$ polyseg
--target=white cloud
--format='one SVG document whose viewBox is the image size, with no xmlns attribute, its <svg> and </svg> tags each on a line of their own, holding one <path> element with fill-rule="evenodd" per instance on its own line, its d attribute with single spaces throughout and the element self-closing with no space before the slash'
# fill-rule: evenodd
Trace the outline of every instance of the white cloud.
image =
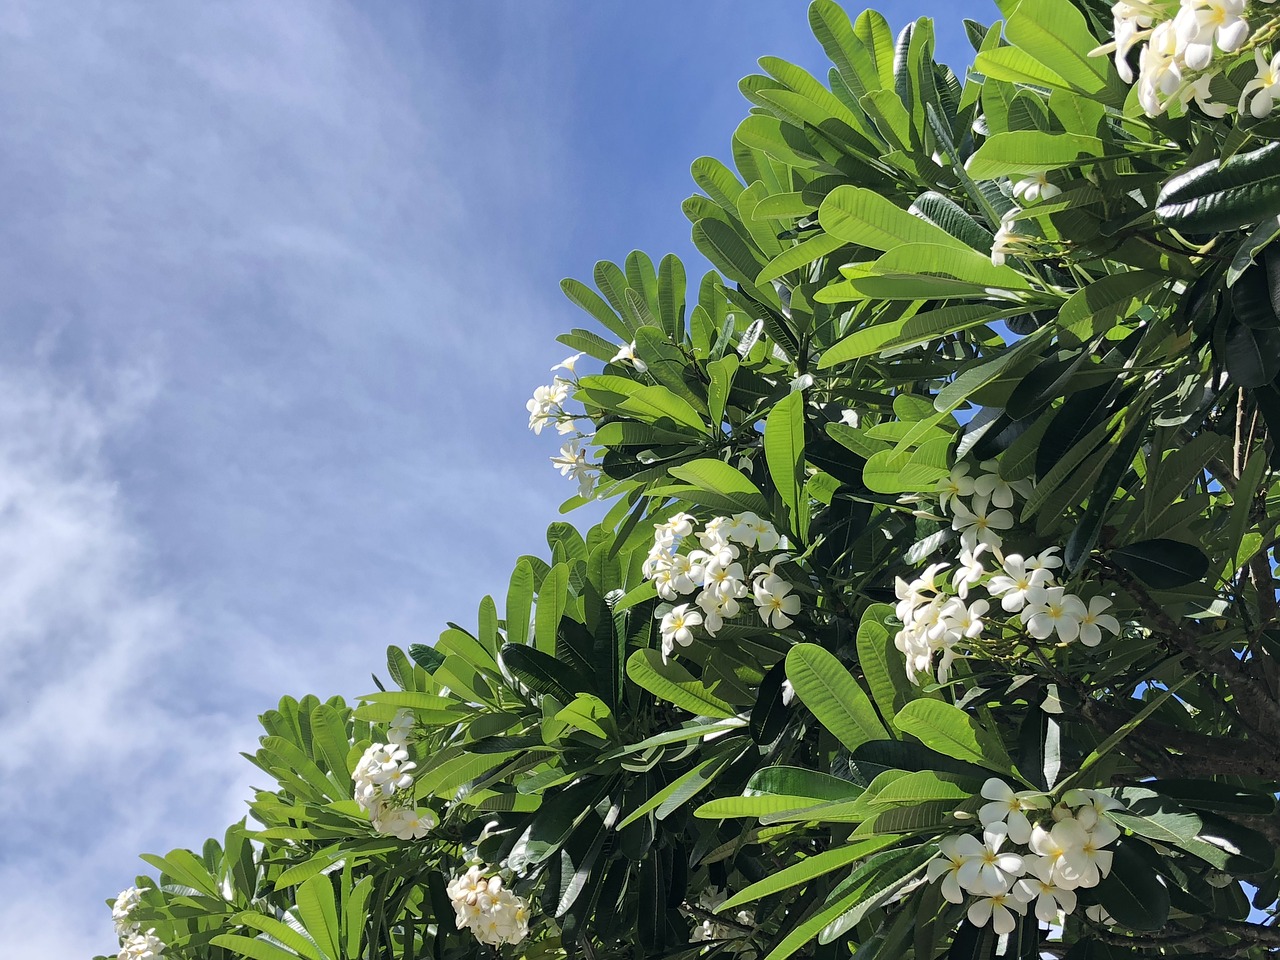
<svg viewBox="0 0 1280 960">
<path fill-rule="evenodd" d="M 46 956 L 86 956 L 112 947 L 109 915 L 93 906 L 128 883 L 143 865 L 134 858 L 142 850 L 189 843 L 239 817 L 249 771 L 235 752 L 254 743 L 249 725 L 217 712 L 192 713 L 181 698 L 162 688 L 192 634 L 174 597 L 156 585 L 153 568 L 104 455 L 107 446 L 125 434 L 148 404 L 153 385 L 146 373 L 117 376 L 109 393 L 93 399 L 47 369 L 0 368 L 0 724 L 6 732 L 0 743 L 0 818 L 21 828 L 7 833 L 0 865 L 0 927 L 11 949 Z"/>
</svg>

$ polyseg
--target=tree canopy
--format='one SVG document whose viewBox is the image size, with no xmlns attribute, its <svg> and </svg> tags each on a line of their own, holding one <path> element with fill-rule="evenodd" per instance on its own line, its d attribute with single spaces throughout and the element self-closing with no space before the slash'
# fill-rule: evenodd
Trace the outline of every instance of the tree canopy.
<svg viewBox="0 0 1280 960">
<path fill-rule="evenodd" d="M 559 338 L 575 352 L 528 403 L 530 428 L 562 435 L 556 466 L 579 485 L 561 512 L 600 498 L 612 506 L 586 533 L 555 521 L 543 549 L 517 560 L 506 595 L 447 625 L 436 644 L 388 649 L 384 682 L 357 702 L 286 697 L 268 714 L 254 762 L 271 781 L 221 841 L 144 859 L 157 871 L 113 901 L 124 959 L 254 960 L 504 957 L 752 958 L 1265 957 L 1279 954 L 1280 630 L 1274 560 L 1280 521 L 1280 147 L 1280 20 L 1262 0 L 1187 0 L 1177 3 L 1006 0 L 997 24 L 964 23 L 976 58 L 961 74 L 935 61 L 933 23 L 922 18 L 894 34 L 882 16 L 814 0 L 808 20 L 833 65 L 823 78 L 770 56 L 739 87 L 752 107 L 732 138 L 733 167 L 704 156 L 691 166 L 698 192 L 683 202 L 696 246 L 716 267 L 691 286 L 681 260 L 634 254 L 562 289 L 593 321 Z"/>
</svg>

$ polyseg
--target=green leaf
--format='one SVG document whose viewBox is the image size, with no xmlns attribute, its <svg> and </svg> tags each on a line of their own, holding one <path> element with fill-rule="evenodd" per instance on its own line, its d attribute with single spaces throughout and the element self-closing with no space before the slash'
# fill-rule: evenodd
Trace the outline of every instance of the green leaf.
<svg viewBox="0 0 1280 960">
<path fill-rule="evenodd" d="M 670 474 L 699 488 L 721 496 L 735 504 L 742 511 L 750 511 L 766 517 L 769 512 L 768 503 L 759 489 L 740 471 L 722 461 L 711 459 L 699 459 L 668 469 Z"/>
<path fill-rule="evenodd" d="M 1233 381 L 1241 387 L 1250 388 L 1262 387 L 1280 375 L 1280 327 L 1257 329 L 1245 322 L 1238 311 L 1229 323 L 1223 343 L 1226 365 Z M 1245 284 L 1236 284 L 1233 290 L 1238 292 Z"/>
<path fill-rule="evenodd" d="M 1071 89 L 1070 84 L 1050 68 L 1025 51 L 1013 46 L 1000 46 L 977 54 L 972 69 L 991 80 L 1000 80 L 1063 89 Z"/>
<path fill-rule="evenodd" d="M 502 648 L 501 655 L 503 661 L 514 676 L 537 694 L 553 696 L 562 703 L 570 702 L 577 693 L 593 693 L 592 682 L 569 664 L 533 647 L 508 643 Z"/>
<path fill-rule="evenodd" d="M 821 723 L 850 750 L 867 741 L 884 739 L 887 735 L 866 693 L 849 672 L 834 656 L 816 644 L 802 643 L 791 648 L 786 657 L 786 670 L 797 695 Z"/>
<path fill-rule="evenodd" d="M 1111 872 L 1096 886 L 1096 895 L 1103 906 L 1122 928 L 1137 931 L 1155 931 L 1164 927 L 1168 919 L 1170 900 L 1168 891 L 1159 880 L 1156 872 L 1136 850 L 1137 843 L 1121 838 L 1112 849 L 1113 857 Z"/>
<path fill-rule="evenodd" d="M 1044 172 L 1075 165 L 1079 162 L 1100 156 L 1103 152 L 1103 142 L 1095 137 L 1063 133 L 1048 133 L 1030 130 L 1020 130 L 996 134 L 988 138 L 969 158 L 965 165 L 966 170 L 975 180 L 994 179 L 1000 176 Z"/>
<path fill-rule="evenodd" d="M 1182 231 L 1213 233 L 1229 231 L 1245 225 L 1258 223 L 1280 213 L 1280 140 L 1250 152 L 1237 153 L 1224 162 L 1216 158 L 1185 171 L 1167 182 L 1158 195 L 1155 212 L 1164 222 Z"/>
<path fill-rule="evenodd" d="M 221 934 L 212 938 L 211 942 L 214 946 L 223 947 L 233 952 L 235 956 L 247 958 L 251 960 L 297 960 L 297 955 L 267 941 L 236 934 Z"/>
<path fill-rule="evenodd" d="M 894 613 L 893 607 L 887 604 L 873 604 L 863 612 L 856 638 L 858 658 L 872 696 L 882 718 L 890 725 L 898 709 L 914 696 L 910 682 L 906 676 L 902 657 L 895 647 L 893 637 L 883 621 Z"/>
<path fill-rule="evenodd" d="M 863 187 L 846 185 L 837 188 L 828 195 L 819 208 L 819 222 L 826 233 L 846 243 L 855 244 L 880 251 L 888 251 L 904 244 L 927 244 L 947 247 L 963 252 L 973 252 L 972 248 L 934 224 L 900 208 L 873 190 Z"/>
<path fill-rule="evenodd" d="M 728 398 L 730 394 L 734 378 L 740 364 L 737 354 L 729 353 L 723 357 L 707 364 L 706 369 L 710 379 L 708 390 L 708 405 L 710 413 L 709 417 L 713 432 L 718 432 L 722 426 Z M 600 430 L 596 436 L 599 443 Z"/>
<path fill-rule="evenodd" d="M 853 873 L 846 883 L 852 885 L 857 898 L 850 908 L 824 926 L 818 938 L 820 943 L 831 943 L 858 924 L 867 913 L 878 906 L 925 867 L 926 863 L 936 855 L 932 845 L 922 845 L 899 851 L 890 851 L 871 858 Z"/>
<path fill-rule="evenodd" d="M 873 805 L 915 804 L 937 800 L 960 801 L 974 796 L 980 786 L 968 778 L 926 770 L 914 772 L 893 781 L 868 800 Z"/>
<path fill-rule="evenodd" d="M 535 613 L 535 643 L 538 650 L 553 656 L 557 653 L 557 635 L 560 622 L 568 602 L 569 570 L 566 564 L 560 563 L 555 565 L 543 580 L 539 588 Z"/>
<path fill-rule="evenodd" d="M 1132 271 L 1105 276 L 1082 287 L 1067 300 L 1059 310 L 1057 323 L 1082 342 L 1090 340 L 1095 336 L 1111 329 L 1118 321 L 1127 317 L 1143 303 L 1146 295 L 1166 281 L 1164 277 L 1145 271 Z"/>
<path fill-rule="evenodd" d="M 840 239 L 821 232 L 786 249 L 780 254 L 772 259 L 755 278 L 756 285 L 762 285 L 806 266 L 846 246 L 846 242 Z"/>
<path fill-rule="evenodd" d="M 894 449 L 877 452 L 869 458 L 863 470 L 863 480 L 869 490 L 879 493 L 933 492 L 938 482 L 949 474 L 952 439 L 948 436 L 928 440 L 916 449 Z"/>
<path fill-rule="evenodd" d="M 696 410 L 688 401 L 661 385 L 651 385 L 640 388 L 618 404 L 618 409 L 648 422 L 655 423 L 668 420 L 675 424 L 689 427 L 701 433 L 706 432 L 706 425 Z"/>
<path fill-rule="evenodd" d="M 201 861 L 191 851 L 183 849 L 175 849 L 163 857 L 150 854 L 142 854 L 141 859 L 160 870 L 162 874 L 171 878 L 184 886 L 197 890 L 207 896 L 220 899 L 221 897 L 217 881 Z"/>
<path fill-rule="evenodd" d="M 506 626 L 507 638 L 510 643 L 523 645 L 528 643 L 530 626 L 530 615 L 532 610 L 534 593 L 534 576 L 532 566 L 523 559 L 515 568 L 510 579 L 506 601 Z"/>
<path fill-rule="evenodd" d="M 776 404 L 768 414 L 763 442 L 765 455 L 771 478 L 788 512 L 792 532 L 802 542 L 807 534 L 808 502 L 802 502 L 802 490 L 805 441 L 804 432 L 804 397 L 802 391 L 793 391 Z"/>
<path fill-rule="evenodd" d="M 826 801 L 839 801 L 855 799 L 863 793 L 863 789 L 847 780 L 805 768 L 785 765 L 770 765 L 753 772 L 744 789 L 744 796 L 775 795 L 805 799 L 815 803 Z"/>
<path fill-rule="evenodd" d="M 339 942 L 339 925 L 332 884 L 328 876 L 320 874 L 306 881 L 297 888 L 295 896 L 299 915 L 308 933 L 315 941 L 320 950 L 328 957 L 337 960 L 341 956 Z"/>
<path fill-rule="evenodd" d="M 287 924 L 273 917 L 269 917 L 255 911 L 249 910 L 236 915 L 234 922 L 266 934 L 301 956 L 310 960 L 325 960 L 325 955 L 321 953 L 314 942 Z"/>
<path fill-rule="evenodd" d="M 1107 91 L 1112 73 L 1109 58 L 1091 57 L 1088 53 L 1099 44 L 1089 29 L 1084 15 L 1068 0 L 1021 0 L 1009 18 L 1004 31 L 1006 37 L 1014 46 L 1045 66 L 1075 88 L 1087 94 L 1100 95 Z M 1118 93 L 1121 89 L 1117 87 L 1109 93 Z"/>
<path fill-rule="evenodd" d="M 622 340 L 628 342 L 632 339 L 631 329 L 608 304 L 594 291 L 579 281 L 572 279 L 565 279 L 560 282 L 562 290 L 568 299 L 591 315 Z"/>
<path fill-rule="evenodd" d="M 894 724 L 901 732 L 914 736 L 926 746 L 948 756 L 975 764 L 999 773 L 1008 774 L 1013 772 L 1012 762 L 999 739 L 985 731 L 964 711 L 948 703 L 927 699 L 919 699 L 906 704 L 895 717 Z"/>
<path fill-rule="evenodd" d="M 728 718 L 736 715 L 736 711 L 727 703 L 714 695 L 682 666 L 676 662 L 663 663 L 660 652 L 652 649 L 635 650 L 628 659 L 626 667 L 627 676 L 639 686 L 661 699 L 674 704 L 696 715 L 717 718 Z"/>
<path fill-rule="evenodd" d="M 819 369 L 826 369 L 836 364 L 878 354 L 884 351 L 896 351 L 1000 319 L 1025 313 L 1025 308 L 999 309 L 989 304 L 957 304 L 931 310 L 905 318 L 861 328 L 838 342 L 823 353 L 818 363 Z"/>
<path fill-rule="evenodd" d="M 866 857 L 898 842 L 902 837 L 887 835 L 871 838 L 829 850 L 806 858 L 740 890 L 718 907 L 720 911 L 729 910 L 742 904 L 755 901 L 787 889 L 805 884 L 812 880 Z"/>
<path fill-rule="evenodd" d="M 1203 580 L 1209 568 L 1209 559 L 1201 549 L 1193 545 L 1168 539 L 1159 538 L 1131 544 L 1111 550 L 1108 556 L 1110 561 L 1128 571 L 1154 589 L 1170 589 Z"/>
</svg>

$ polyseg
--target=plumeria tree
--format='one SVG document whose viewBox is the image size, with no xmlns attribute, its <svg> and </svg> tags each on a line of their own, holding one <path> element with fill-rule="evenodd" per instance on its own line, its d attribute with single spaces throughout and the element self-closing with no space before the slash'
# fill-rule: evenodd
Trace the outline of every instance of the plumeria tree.
<svg viewBox="0 0 1280 960">
<path fill-rule="evenodd" d="M 883 17 L 815 0 L 809 22 L 834 65 L 822 79 L 774 57 L 739 85 L 753 107 L 732 138 L 733 168 L 707 157 L 692 164 L 698 192 L 683 203 L 698 249 L 716 266 L 691 289 L 680 260 L 634 254 L 562 289 L 593 321 L 560 337 L 575 352 L 528 401 L 529 426 L 564 443 L 552 463 L 578 486 L 561 510 L 604 499 L 608 516 L 587 532 L 553 522 L 544 549 L 518 560 L 502 604 L 489 597 L 432 645 L 388 650 L 385 682 L 355 703 L 286 698 L 267 715 L 255 763 L 273 781 L 220 843 L 143 858 L 157 871 L 111 901 L 125 960 L 533 957 L 955 958 L 1279 956 L 1280 633 L 1274 560 L 1280 520 L 1280 200 L 1280 10 L 1260 1 L 1010 0 L 996 25 L 964 24 L 977 56 L 960 75 L 933 60 L 934 27 L 924 18 L 893 34 Z"/>
</svg>

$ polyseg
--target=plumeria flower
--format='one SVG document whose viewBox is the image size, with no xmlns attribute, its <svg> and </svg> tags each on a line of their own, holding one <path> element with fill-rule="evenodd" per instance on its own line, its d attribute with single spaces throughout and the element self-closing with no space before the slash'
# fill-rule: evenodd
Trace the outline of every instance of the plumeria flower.
<svg viewBox="0 0 1280 960">
<path fill-rule="evenodd" d="M 990 503 L 984 498 L 975 496 L 970 508 L 959 502 L 955 502 L 952 528 L 960 533 L 962 545 L 972 550 L 980 543 L 984 543 L 991 547 L 999 547 L 1003 541 L 998 531 L 1010 529 L 1014 523 L 1012 515 L 1006 509 L 992 509 Z"/>
<path fill-rule="evenodd" d="M 754 512 L 745 512 L 734 516 L 732 520 L 733 528 L 729 536 L 747 547 L 769 552 L 777 547 L 780 539 L 778 532 L 772 523 L 759 517 Z"/>
<path fill-rule="evenodd" d="M 579 483 L 579 496 L 585 499 L 591 497 L 599 472 L 599 467 L 586 461 L 588 453 L 580 438 L 575 438 L 562 446 L 559 456 L 550 457 L 551 461 L 559 470 L 562 476 L 572 478 Z"/>
<path fill-rule="evenodd" d="M 779 553 L 770 558 L 768 561 L 758 564 L 752 571 L 752 577 L 775 574 L 777 566 L 792 559 L 791 555 L 784 553 Z"/>
<path fill-rule="evenodd" d="M 1173 23 L 1183 62 L 1188 69 L 1199 71 L 1207 67 L 1212 59 L 1215 45 L 1224 52 L 1234 52 L 1243 45 L 1249 34 L 1248 24 L 1243 18 L 1246 0 L 1182 0 L 1181 8 L 1175 17 Z"/>
<path fill-rule="evenodd" d="M 405 707 L 396 712 L 389 726 L 387 737 L 388 743 L 404 748 L 414 734 L 415 718 L 413 712 Z"/>
<path fill-rule="evenodd" d="M 1102 613 L 1112 605 L 1111 600 L 1098 596 L 1090 599 L 1086 613 L 1080 622 L 1079 631 L 1079 638 L 1083 644 L 1090 647 L 1098 645 L 1101 639 L 1103 628 L 1109 631 L 1114 635 L 1119 635 L 1120 627 L 1118 620 L 1114 616 Z"/>
<path fill-rule="evenodd" d="M 1064 587 L 1048 587 L 1031 599 L 1021 613 L 1023 623 L 1030 635 L 1036 639 L 1045 639 L 1055 633 L 1063 643 L 1073 641 L 1080 636 L 1081 624 L 1088 612 L 1084 602 L 1077 596 L 1066 593 Z"/>
<path fill-rule="evenodd" d="M 420 808 L 413 809 L 396 807 L 390 807 L 384 809 L 373 822 L 374 828 L 380 833 L 394 836 L 402 840 L 412 840 L 424 838 L 437 824 L 437 819 L 431 811 Z"/>
<path fill-rule="evenodd" d="M 1025 845 L 1030 839 L 1032 827 L 1024 811 L 1036 809 L 1048 809 L 1049 801 L 1042 795 L 1029 791 L 1015 793 L 1004 781 L 994 777 L 988 779 L 981 788 L 981 796 L 990 801 L 979 809 L 979 818 L 984 827 L 999 823 L 1006 824 L 1009 838 L 1014 842 Z"/>
<path fill-rule="evenodd" d="M 962 548 L 959 558 L 959 564 L 952 577 L 952 585 L 960 598 L 967 599 L 970 588 L 978 584 L 986 572 L 981 561 L 981 554 L 991 549 L 989 545 L 984 543 L 978 543 L 974 549 Z"/>
<path fill-rule="evenodd" d="M 986 587 L 991 596 L 1001 598 L 1001 605 L 1004 612 L 1013 613 L 1022 611 L 1028 602 L 1039 599 L 1044 590 L 1052 581 L 1052 574 L 1044 568 L 1032 568 L 1021 554 L 1007 554 L 1003 564 L 1004 574 L 994 576 Z"/>
<path fill-rule="evenodd" d="M 939 495 L 940 508 L 946 511 L 954 498 L 971 496 L 974 492 L 974 479 L 969 476 L 969 464 L 961 462 L 954 465 L 947 477 L 939 481 L 936 491 Z"/>
<path fill-rule="evenodd" d="M 1015 898 L 1027 904 L 1035 903 L 1034 912 L 1037 919 L 1044 923 L 1056 922 L 1059 911 L 1069 914 L 1076 910 L 1077 896 L 1074 890 L 1061 888 L 1054 881 L 1052 867 L 1044 858 L 1029 856 L 1023 859 L 1028 874 L 1015 883 L 1013 894 Z"/>
<path fill-rule="evenodd" d="M 1230 104 L 1212 102 L 1211 84 L 1214 78 L 1218 75 L 1218 71 L 1201 75 L 1185 88 L 1184 98 L 1189 97 L 1205 115 L 1217 119 L 1224 117 L 1230 111 Z"/>
<path fill-rule="evenodd" d="M 789 707 L 795 699 L 795 692 L 794 687 L 790 679 L 785 679 L 781 686 L 781 700 L 784 707 Z"/>
<path fill-rule="evenodd" d="M 1062 566 L 1062 558 L 1057 555 L 1060 548 L 1056 546 L 1050 546 L 1039 554 L 1028 558 L 1025 562 L 1027 569 L 1052 571 Z"/>
<path fill-rule="evenodd" d="M 703 610 L 703 626 L 708 634 L 714 636 L 723 625 L 724 619 L 730 619 L 738 615 L 740 611 L 740 605 L 735 597 L 723 597 L 712 590 L 704 589 L 694 601 Z"/>
<path fill-rule="evenodd" d="M 754 600 L 760 615 L 765 624 L 775 629 L 784 629 L 794 623 L 793 618 L 800 612 L 801 604 L 799 597 L 792 593 L 792 585 L 773 574 L 756 580 L 754 586 Z"/>
<path fill-rule="evenodd" d="M 1008 827 L 997 822 L 985 828 L 982 841 L 972 836 L 962 836 L 957 840 L 956 851 L 967 858 L 958 873 L 959 884 L 974 895 L 998 896 L 1011 890 L 1014 880 L 1023 873 L 1023 857 L 1013 852 L 1000 853 L 1000 849 L 1009 834 Z"/>
<path fill-rule="evenodd" d="M 1087 830 L 1077 819 L 1056 822 L 1051 831 L 1063 851 L 1055 870 L 1057 876 L 1067 881 L 1070 887 L 1095 887 L 1110 871 L 1114 853 L 1102 848 L 1120 836 L 1119 828 L 1109 821 L 1099 821 L 1093 830 Z"/>
<path fill-rule="evenodd" d="M 153 960 L 162 956 L 166 945 L 154 935 L 156 930 L 152 929 L 145 932 L 135 932 L 131 934 L 122 942 L 118 955 L 118 960 Z"/>
<path fill-rule="evenodd" d="M 970 923 L 980 927 L 990 922 L 995 933 L 1000 936 L 1012 933 L 1018 924 L 1014 914 L 1025 915 L 1027 906 L 1010 893 L 1003 893 L 979 899 L 972 903 L 967 912 Z"/>
<path fill-rule="evenodd" d="M 1112 6 L 1114 44 L 1107 44 L 1092 53 L 1104 53 L 1114 46 L 1114 58 L 1118 74 L 1127 83 L 1131 83 L 1134 78 L 1132 71 L 1127 61 L 1128 52 L 1143 39 L 1147 34 L 1160 11 L 1145 3 L 1128 0 L 1120 0 Z"/>
<path fill-rule="evenodd" d="M 1099 904 L 1094 904 L 1086 907 L 1084 912 L 1086 917 L 1093 922 L 1108 926 L 1115 926 L 1115 919 Z"/>
<path fill-rule="evenodd" d="M 990 258 L 994 266 L 1004 265 L 1008 256 L 1020 256 L 1035 252 L 1034 239 L 1019 232 L 1018 223 L 1014 218 L 1021 211 L 1019 207 L 1014 207 L 1003 215 L 1000 225 L 993 239 Z"/>
<path fill-rule="evenodd" d="M 984 627 L 983 618 L 989 610 L 989 601 L 981 599 L 975 600 L 971 605 L 958 598 L 953 598 L 944 603 L 939 613 L 939 619 L 948 634 L 953 634 L 953 640 L 968 639 L 975 639 L 980 636 Z"/>
<path fill-rule="evenodd" d="M 1249 113 L 1256 118 L 1261 119 L 1270 113 L 1276 101 L 1280 99 L 1280 52 L 1276 53 L 1269 63 L 1260 49 L 1254 49 L 1257 76 L 1246 83 L 1242 91 L 1238 106 L 1238 112 L 1244 114 L 1247 103 Z"/>
<path fill-rule="evenodd" d="M 671 559 L 670 574 L 670 581 L 676 592 L 680 594 L 687 594 L 692 593 L 702 586 L 705 574 L 704 559 L 706 555 L 701 551 L 694 551 L 687 555 L 674 554 Z"/>
<path fill-rule="evenodd" d="M 529 428 L 540 435 L 542 428 L 549 423 L 557 423 L 558 430 L 561 416 L 564 412 L 561 405 L 567 400 L 572 385 L 567 381 L 557 377 L 552 384 L 536 387 L 533 397 L 526 403 L 526 408 L 529 413 Z M 570 430 L 573 422 L 570 420 Z"/>
<path fill-rule="evenodd" d="M 565 359 L 565 360 L 551 368 L 551 373 L 560 370 L 566 370 L 571 376 L 575 374 L 575 367 L 577 362 L 584 354 L 580 352 Z"/>
<path fill-rule="evenodd" d="M 681 646 L 689 646 L 693 640 L 692 628 L 703 623 L 703 615 L 691 609 L 688 603 L 676 606 L 664 615 L 661 622 L 662 652 L 664 661 L 668 659 L 677 644 Z"/>
<path fill-rule="evenodd" d="M 693 515 L 681 512 L 674 515 L 663 523 L 655 524 L 655 540 L 668 544 L 675 540 L 680 540 L 693 534 L 693 524 L 697 521 Z"/>
<path fill-rule="evenodd" d="M 1061 188 L 1049 182 L 1046 171 L 1033 174 L 1015 183 L 1012 189 L 1015 198 L 1027 204 L 1033 204 L 1040 200 L 1049 200 L 1061 194 Z"/>
<path fill-rule="evenodd" d="M 939 856 L 928 863 L 926 875 L 928 882 L 937 882 L 940 878 L 942 896 L 949 902 L 957 904 L 964 902 L 964 895 L 958 877 L 961 868 L 969 857 L 956 848 L 960 839 L 975 839 L 956 836 L 948 836 L 939 841 Z"/>
<path fill-rule="evenodd" d="M 999 475 L 997 461 L 984 461 L 980 466 L 984 472 L 974 480 L 973 491 L 976 496 L 988 499 L 995 506 L 1001 508 L 1011 508 L 1015 502 L 1015 493 L 1022 493 L 1026 486 L 1026 481 L 1008 481 Z"/>
<path fill-rule="evenodd" d="M 1155 26 L 1140 54 L 1139 69 L 1138 99 L 1145 112 L 1152 117 L 1162 114 L 1167 106 L 1163 99 L 1173 94 L 1182 83 L 1182 63 L 1180 59 L 1176 32 L 1171 20 Z"/>
<path fill-rule="evenodd" d="M 636 356 L 635 352 L 636 348 L 636 341 L 632 342 L 620 348 L 616 354 L 612 357 L 610 362 L 615 363 L 629 363 L 638 372 L 643 373 L 647 371 L 647 364 Z"/>
<path fill-rule="evenodd" d="M 706 564 L 704 576 L 705 589 L 713 592 L 722 599 L 738 599 L 746 596 L 745 574 L 740 563 L 735 561 L 727 564 L 721 563 L 718 558 L 712 558 Z"/>
<path fill-rule="evenodd" d="M 845 409 L 841 411 L 840 422 L 855 428 L 859 427 L 859 413 L 853 409 Z"/>
</svg>

